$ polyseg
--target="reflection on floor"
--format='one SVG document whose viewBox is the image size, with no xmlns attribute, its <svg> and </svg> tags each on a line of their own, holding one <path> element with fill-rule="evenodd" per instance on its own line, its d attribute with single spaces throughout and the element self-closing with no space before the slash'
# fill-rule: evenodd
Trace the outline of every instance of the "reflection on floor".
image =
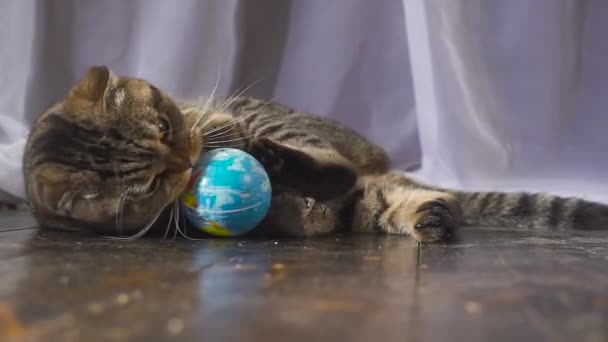
<svg viewBox="0 0 608 342">
<path fill-rule="evenodd" d="M 537 232 L 471 228 L 463 230 L 459 241 L 444 245 L 418 246 L 409 239 L 395 236 L 352 235 L 310 240 L 275 240 L 219 239 L 203 241 L 144 239 L 133 242 L 117 242 L 88 237 L 36 231 L 29 217 L 2 213 L 0 228 L 0 341 L 157 341 L 168 340 L 225 341 L 513 341 L 535 340 L 566 341 L 608 341 L 608 234 L 600 232 Z"/>
</svg>

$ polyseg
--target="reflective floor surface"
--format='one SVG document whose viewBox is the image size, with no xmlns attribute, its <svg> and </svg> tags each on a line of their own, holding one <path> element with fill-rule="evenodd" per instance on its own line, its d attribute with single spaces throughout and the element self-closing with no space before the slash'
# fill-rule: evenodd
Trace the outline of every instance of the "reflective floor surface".
<svg viewBox="0 0 608 342">
<path fill-rule="evenodd" d="M 449 244 L 420 246 L 405 237 L 391 236 L 355 235 L 305 240 L 213 239 L 202 241 L 143 239 L 133 242 L 119 242 L 62 233 L 38 232 L 28 216 L 3 213 L 0 222 L 0 341 L 512 341 L 608 341 L 608 233 L 597 232 L 557 233 L 471 228 L 462 231 L 460 240 Z"/>
</svg>

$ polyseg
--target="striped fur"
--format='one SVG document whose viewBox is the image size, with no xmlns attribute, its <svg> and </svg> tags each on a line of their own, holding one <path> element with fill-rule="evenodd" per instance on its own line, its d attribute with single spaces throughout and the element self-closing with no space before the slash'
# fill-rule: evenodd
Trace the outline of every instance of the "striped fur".
<svg viewBox="0 0 608 342">
<path fill-rule="evenodd" d="M 85 228 L 111 234 L 133 234 L 152 221 L 184 191 L 191 173 L 191 167 L 204 151 L 222 147 L 241 148 L 251 153 L 262 162 L 271 176 L 273 191 L 271 208 L 257 234 L 286 234 L 294 236 L 316 236 L 340 230 L 410 235 L 419 241 L 430 242 L 448 240 L 462 224 L 558 229 L 608 229 L 608 207 L 579 199 L 565 199 L 544 194 L 468 193 L 440 189 L 416 183 L 399 172 L 390 170 L 390 161 L 384 151 L 340 123 L 288 108 L 277 103 L 239 96 L 218 100 L 213 98 L 201 104 L 176 103 L 166 94 L 144 80 L 117 76 L 103 66 L 91 69 L 69 92 L 65 99 L 41 115 L 35 123 L 29 136 L 24 157 L 24 172 L 29 203 L 40 224 L 45 227 L 78 230 Z"/>
<path fill-rule="evenodd" d="M 282 215 L 292 219 L 280 219 L 283 226 L 273 225 L 274 229 L 287 230 L 292 235 L 309 236 L 324 232 L 347 229 L 352 231 L 410 235 L 420 241 L 431 242 L 447 240 L 455 234 L 459 226 L 464 225 L 503 227 L 516 229 L 571 230 L 608 230 L 608 206 L 576 198 L 566 198 L 544 194 L 489 192 L 482 193 L 474 192 L 441 191 L 415 182 L 398 172 L 390 172 L 386 174 L 361 177 L 357 187 L 346 196 L 317 204 L 327 204 L 328 209 L 323 214 L 326 221 L 319 222 L 318 213 L 310 226 L 304 219 L 293 219 L 304 212 L 304 208 L 283 210 Z M 303 202 L 303 196 L 298 199 Z"/>
<path fill-rule="evenodd" d="M 168 199 L 175 199 L 186 186 L 191 174 L 190 164 L 198 158 L 201 149 L 199 136 L 189 134 L 189 124 L 178 108 L 167 95 L 143 80 L 119 77 L 103 66 L 91 69 L 68 93 L 65 99 L 52 107 L 37 118 L 30 132 L 24 153 L 23 168 L 29 205 L 41 226 L 60 229 L 75 230 L 90 229 L 104 233 L 127 234 L 138 230 L 168 204 Z M 159 142 L 159 129 L 161 122 L 169 122 L 172 130 L 166 133 L 168 144 Z"/>
<path fill-rule="evenodd" d="M 344 203 L 353 203 L 356 209 L 351 218 L 343 212 L 352 212 L 346 209 L 334 209 L 335 215 L 342 216 L 327 218 L 327 224 L 346 222 L 352 223 L 350 228 L 357 231 L 372 231 L 412 235 L 422 241 L 444 240 L 451 236 L 459 225 L 477 225 L 534 229 L 608 229 L 608 206 L 575 198 L 563 198 L 546 194 L 504 193 L 476 193 L 456 192 L 418 184 L 397 172 L 388 172 L 383 161 L 363 159 L 363 164 L 359 166 L 359 174 L 364 180 L 360 186 L 367 189 L 359 201 L 343 198 Z M 323 149 L 337 149 L 341 152 L 345 151 L 350 161 L 361 161 L 362 156 L 375 156 L 382 155 L 368 149 L 376 148 L 357 136 L 354 143 L 349 131 L 337 131 L 325 121 L 273 103 L 264 115 L 248 117 L 244 124 L 244 129 L 258 138 L 266 135 L 291 146 L 314 146 Z M 265 101 L 241 97 L 231 109 L 236 116 L 245 115 L 268 105 Z M 442 199 L 449 204 L 443 214 L 420 217 L 411 212 L 413 208 L 434 203 L 435 199 Z M 415 229 L 419 221 L 429 220 L 429 217 L 441 217 L 441 227 L 423 230 Z M 402 212 L 415 217 L 414 222 L 393 222 Z M 315 135 L 303 133 L 302 127 L 312 130 Z M 321 229 L 316 224 L 315 231 L 332 231 L 326 227 Z M 375 171 L 372 166 L 376 163 L 383 165 Z M 435 211 L 443 211 L 440 205 L 433 207 Z M 352 150 L 364 153 L 358 154 L 347 154 Z M 333 200 L 331 207 L 339 207 Z M 347 142 L 347 147 L 341 146 L 342 142 Z M 311 235 L 309 231 L 301 235 Z M 304 227 L 304 223 L 295 226 Z M 355 144 L 355 149 L 348 149 Z"/>
<path fill-rule="evenodd" d="M 567 198 L 538 193 L 472 192 L 473 193 L 456 192 L 456 197 L 460 200 L 464 214 L 464 223 L 470 225 L 477 225 L 526 228 L 533 229 L 570 229 L 589 230 L 608 229 L 608 206 L 601 204 L 577 198 Z"/>
</svg>

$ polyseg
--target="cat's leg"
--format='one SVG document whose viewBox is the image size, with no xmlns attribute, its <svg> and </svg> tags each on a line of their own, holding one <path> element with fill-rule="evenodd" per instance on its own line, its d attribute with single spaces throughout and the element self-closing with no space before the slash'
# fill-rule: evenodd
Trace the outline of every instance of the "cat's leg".
<svg viewBox="0 0 608 342">
<path fill-rule="evenodd" d="M 279 190 L 274 191 L 270 208 L 262 223 L 253 231 L 253 235 L 272 236 L 311 237 L 326 235 L 335 231 L 339 221 L 338 217 L 342 202 L 338 198 L 331 200 L 322 202 L 310 197 L 306 197 L 289 190 L 285 191 Z"/>
<path fill-rule="evenodd" d="M 454 196 L 448 193 L 421 188 L 402 175 L 393 172 L 382 176 L 365 176 L 360 179 L 358 198 L 354 205 L 352 230 L 357 231 L 409 235 L 421 242 L 435 242 L 448 240 L 453 236 L 460 223 L 462 214 L 460 204 Z"/>
<path fill-rule="evenodd" d="M 282 186 L 293 189 L 303 196 L 314 198 L 318 201 L 328 200 L 346 194 L 357 184 L 358 173 L 352 163 L 329 145 L 305 146 L 299 146 L 282 143 L 267 138 L 263 138 L 253 142 L 250 152 L 262 163 L 269 172 L 273 182 Z"/>
<path fill-rule="evenodd" d="M 354 164 L 328 144 L 319 139 L 312 140 L 309 131 L 304 135 L 308 138 L 301 141 L 292 139 L 288 141 L 280 141 L 266 137 L 258 138 L 262 131 L 256 133 L 249 130 L 243 120 L 229 113 L 221 112 L 206 113 L 200 117 L 201 109 L 197 107 L 184 104 L 181 108 L 187 126 L 192 127 L 196 126 L 201 138 L 200 142 L 205 149 L 210 149 L 222 147 L 236 147 L 247 151 L 259 160 L 268 172 L 273 183 L 292 188 L 304 196 L 312 197 L 318 200 L 333 198 L 349 191 L 355 186 L 358 174 Z"/>
</svg>

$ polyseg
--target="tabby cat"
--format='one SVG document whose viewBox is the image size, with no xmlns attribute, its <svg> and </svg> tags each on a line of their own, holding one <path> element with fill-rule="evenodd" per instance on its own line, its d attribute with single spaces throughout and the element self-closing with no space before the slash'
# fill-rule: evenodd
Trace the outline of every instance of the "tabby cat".
<svg viewBox="0 0 608 342">
<path fill-rule="evenodd" d="M 154 222 L 166 208 L 171 208 L 189 180 L 192 168 L 201 153 L 217 147 L 237 147 L 249 152 L 261 161 L 270 174 L 273 187 L 271 210 L 255 233 L 262 234 L 285 234 L 295 236 L 315 236 L 342 230 L 410 235 L 420 242 L 444 241 L 453 236 L 456 229 L 463 224 L 540 228 L 608 228 L 608 207 L 581 199 L 556 197 L 543 194 L 511 193 L 473 193 L 444 190 L 416 183 L 391 167 L 389 159 L 383 150 L 339 123 L 290 109 L 276 103 L 238 96 L 219 101 L 210 100 L 203 104 L 176 103 L 165 93 L 144 80 L 118 76 L 105 67 L 93 67 L 69 92 L 65 99 L 41 115 L 33 125 L 24 154 L 24 171 L 29 206 L 42 227 L 75 230 L 91 230 L 105 235 L 126 236 L 140 232 Z"/>
</svg>

